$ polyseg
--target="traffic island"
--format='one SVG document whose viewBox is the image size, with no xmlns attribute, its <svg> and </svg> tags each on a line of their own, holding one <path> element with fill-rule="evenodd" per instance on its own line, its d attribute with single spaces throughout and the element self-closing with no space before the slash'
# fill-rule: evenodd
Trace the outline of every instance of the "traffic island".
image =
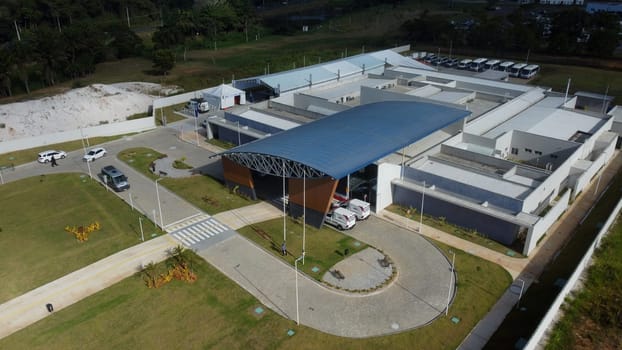
<svg viewBox="0 0 622 350">
<path fill-rule="evenodd" d="M 390 258 L 376 248 L 369 247 L 361 251 L 348 256 L 330 268 L 322 277 L 322 282 L 336 289 L 357 293 L 367 293 L 375 291 L 387 285 L 393 280 L 396 275 L 396 269 Z"/>
</svg>

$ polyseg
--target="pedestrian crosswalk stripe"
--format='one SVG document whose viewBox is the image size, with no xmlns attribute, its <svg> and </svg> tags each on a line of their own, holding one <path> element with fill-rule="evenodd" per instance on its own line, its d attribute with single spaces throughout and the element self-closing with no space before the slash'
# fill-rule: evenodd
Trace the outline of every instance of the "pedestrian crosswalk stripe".
<svg viewBox="0 0 622 350">
<path fill-rule="evenodd" d="M 180 232 L 182 231 L 178 232 L 177 232 L 176 236 L 183 237 L 184 240 L 191 242 L 191 244 L 198 243 L 192 239 L 188 236 L 185 235 L 184 232 Z"/>
<path fill-rule="evenodd" d="M 207 216 L 197 216 L 175 225 L 170 232 L 172 236 L 188 246 L 194 245 L 229 230 L 228 228 L 211 217 Z"/>
<path fill-rule="evenodd" d="M 206 230 L 211 231 L 218 233 L 224 231 L 216 227 L 208 222 L 205 222 L 201 224 Z"/>
<path fill-rule="evenodd" d="M 207 221 L 206 224 L 209 225 L 218 231 L 222 231 L 225 229 L 221 226 L 223 225 L 218 225 L 218 222 L 214 221 Z"/>
</svg>

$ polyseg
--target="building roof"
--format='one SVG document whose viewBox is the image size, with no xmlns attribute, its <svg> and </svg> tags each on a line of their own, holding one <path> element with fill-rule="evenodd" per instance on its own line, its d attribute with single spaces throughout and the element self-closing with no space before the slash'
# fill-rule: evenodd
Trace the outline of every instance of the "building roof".
<svg viewBox="0 0 622 350">
<path fill-rule="evenodd" d="M 226 151 L 219 154 L 255 170 L 280 177 L 284 170 L 289 177 L 315 177 L 330 176 L 336 179 L 340 179 L 393 152 L 411 144 L 427 136 L 468 116 L 469 111 L 423 102 L 390 101 L 362 105 L 286 131 Z"/>
<path fill-rule="evenodd" d="M 359 54 L 341 59 L 282 72 L 275 73 L 262 76 L 236 80 L 233 85 L 240 88 L 245 88 L 261 84 L 268 86 L 277 91 L 279 94 L 295 90 L 312 86 L 356 74 L 361 74 L 372 72 L 380 74 L 383 72 L 385 64 L 393 66 L 403 66 L 428 70 L 435 70 L 411 58 L 402 56 L 398 53 L 391 50 L 383 50 L 375 52 Z"/>
<path fill-rule="evenodd" d="M 579 131 L 587 133 L 591 133 L 602 125 L 607 120 L 568 110 L 558 108 L 564 103 L 564 97 L 547 97 L 526 109 L 512 118 L 484 134 L 485 137 L 495 138 L 506 132 L 513 130 L 517 130 L 561 140 L 569 140 L 573 135 Z"/>
</svg>

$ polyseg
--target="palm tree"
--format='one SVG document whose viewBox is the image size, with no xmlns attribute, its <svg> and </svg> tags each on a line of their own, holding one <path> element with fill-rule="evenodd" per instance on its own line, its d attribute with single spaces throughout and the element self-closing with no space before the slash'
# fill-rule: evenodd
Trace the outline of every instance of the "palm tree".
<svg viewBox="0 0 622 350">
<path fill-rule="evenodd" d="M 142 273 L 148 278 L 147 282 L 148 286 L 152 287 L 155 286 L 156 282 L 157 274 L 157 266 L 154 262 L 150 262 L 150 263 L 143 267 Z"/>
</svg>

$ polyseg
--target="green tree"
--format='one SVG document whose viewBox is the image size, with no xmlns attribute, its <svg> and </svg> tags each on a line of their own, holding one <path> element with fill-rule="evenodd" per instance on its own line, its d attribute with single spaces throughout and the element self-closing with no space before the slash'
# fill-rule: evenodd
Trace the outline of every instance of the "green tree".
<svg viewBox="0 0 622 350">
<path fill-rule="evenodd" d="M 104 60 L 104 48 L 105 36 L 102 30 L 88 22 L 80 22 L 68 27 L 63 31 L 63 35 L 67 43 L 66 48 L 67 64 L 64 70 L 65 75 L 74 79 L 85 75 L 91 73 L 95 70 L 95 64 Z"/>
<path fill-rule="evenodd" d="M 153 62 L 153 67 L 158 73 L 165 74 L 169 72 L 173 68 L 175 64 L 175 55 L 173 51 L 168 49 L 159 49 L 154 52 L 152 60 Z"/>
<path fill-rule="evenodd" d="M 2 88 L 0 95 L 5 96 L 12 96 L 12 92 L 11 85 L 12 85 L 11 76 L 14 58 L 13 54 L 10 50 L 3 46 L 0 50 L 0 85 Z"/>
<path fill-rule="evenodd" d="M 25 38 L 24 40 L 13 42 L 12 46 L 14 55 L 14 69 L 19 79 L 22 83 L 27 94 L 30 94 L 30 81 L 29 81 L 31 66 L 32 68 L 32 60 L 33 54 L 32 45 Z"/>
<path fill-rule="evenodd" d="M 142 51 L 143 47 L 142 40 L 130 29 L 126 25 L 117 24 L 115 25 L 107 26 L 106 31 L 110 38 L 109 48 L 114 52 L 116 57 L 120 59 L 139 55 Z"/>
<path fill-rule="evenodd" d="M 600 57 L 605 57 L 612 56 L 614 51 L 618 44 L 618 32 L 619 26 L 617 17 L 612 14 L 599 12 L 590 16 L 590 37 L 587 43 L 587 54 L 594 55 Z"/>
<path fill-rule="evenodd" d="M 43 71 L 44 84 L 51 86 L 56 84 L 56 78 L 59 72 L 65 67 L 67 62 L 65 52 L 66 54 L 65 47 L 66 41 L 62 39 L 61 35 L 58 31 L 45 26 L 40 26 L 34 33 L 33 49 L 36 54 L 36 59 Z"/>
</svg>

